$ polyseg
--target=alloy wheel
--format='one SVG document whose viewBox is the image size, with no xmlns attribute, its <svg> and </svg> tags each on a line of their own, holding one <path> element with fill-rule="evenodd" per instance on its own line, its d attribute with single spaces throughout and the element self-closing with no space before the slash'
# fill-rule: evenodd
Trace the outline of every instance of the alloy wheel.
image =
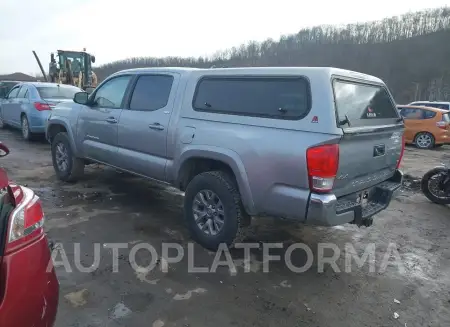
<svg viewBox="0 0 450 327">
<path fill-rule="evenodd" d="M 428 134 L 422 134 L 418 136 L 416 140 L 417 145 L 421 148 L 428 148 L 432 143 L 432 139 L 430 135 Z"/>
<path fill-rule="evenodd" d="M 67 147 L 61 142 L 56 145 L 55 157 L 57 166 L 59 171 L 61 172 L 65 172 L 68 170 L 69 164 L 69 157 Z"/>
<path fill-rule="evenodd" d="M 205 234 L 210 236 L 214 236 L 218 234 L 222 229 L 224 225 L 225 221 L 225 213 L 223 204 L 221 200 L 217 194 L 210 190 L 202 190 L 195 195 L 192 209 L 195 221 L 199 229 Z"/>
</svg>

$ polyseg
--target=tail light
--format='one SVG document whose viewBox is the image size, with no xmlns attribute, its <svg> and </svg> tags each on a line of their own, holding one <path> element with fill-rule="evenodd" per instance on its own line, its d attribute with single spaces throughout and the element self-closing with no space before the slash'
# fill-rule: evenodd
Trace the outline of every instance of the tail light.
<svg viewBox="0 0 450 327">
<path fill-rule="evenodd" d="M 46 103 L 39 102 L 35 102 L 34 105 L 35 109 L 39 111 L 50 110 L 51 110 L 50 106 Z"/>
<path fill-rule="evenodd" d="M 308 148 L 306 154 L 310 188 L 312 191 L 319 192 L 328 192 L 332 189 L 337 172 L 339 163 L 339 144 L 328 144 L 315 147 Z"/>
<path fill-rule="evenodd" d="M 405 146 L 405 137 L 403 133 L 402 138 L 402 146 L 399 158 L 398 158 L 396 166 L 396 169 L 398 169 L 401 163 L 402 158 L 404 154 Z"/>
<path fill-rule="evenodd" d="M 43 232 L 44 216 L 40 199 L 34 192 L 26 188 L 22 188 L 23 194 L 22 199 L 11 214 L 7 244 L 5 250 L 9 252 L 28 243 L 41 236 Z"/>
<path fill-rule="evenodd" d="M 443 121 L 438 121 L 437 123 L 436 121 L 436 126 L 442 129 L 446 129 L 448 124 L 447 122 Z"/>
</svg>

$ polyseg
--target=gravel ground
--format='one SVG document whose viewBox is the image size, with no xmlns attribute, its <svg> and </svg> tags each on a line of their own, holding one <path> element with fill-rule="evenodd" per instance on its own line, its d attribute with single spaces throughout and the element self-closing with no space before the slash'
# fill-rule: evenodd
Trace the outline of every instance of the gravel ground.
<svg viewBox="0 0 450 327">
<path fill-rule="evenodd" d="M 408 175 L 408 184 L 388 209 L 377 215 L 373 227 L 361 228 L 349 225 L 332 228 L 315 228 L 258 218 L 247 242 L 283 242 L 283 248 L 270 250 L 271 255 L 283 255 L 290 244 L 303 242 L 312 249 L 314 261 L 310 269 L 302 273 L 294 273 L 281 261 L 270 262 L 270 273 L 263 273 L 265 258 L 262 247 L 251 252 L 250 271 L 245 273 L 241 250 L 230 251 L 238 272 L 233 274 L 227 267 L 219 267 L 215 273 L 190 273 L 187 255 L 178 263 L 161 262 L 150 272 L 133 270 L 128 259 L 131 249 L 140 244 L 151 244 L 160 256 L 162 242 L 179 243 L 186 253 L 192 250 L 195 267 L 211 267 L 216 255 L 192 244 L 183 222 L 181 204 L 183 195 L 171 188 L 95 166 L 88 168 L 85 178 L 76 184 L 64 184 L 56 180 L 51 163 L 50 148 L 43 140 L 30 143 L 22 141 L 19 132 L 2 130 L 0 139 L 10 147 L 11 154 L 0 161 L 12 179 L 33 189 L 42 199 L 47 220 L 46 226 L 49 237 L 62 245 L 72 272 L 60 266 L 57 271 L 61 287 L 60 304 L 56 327 L 137 326 L 221 326 L 321 326 L 349 327 L 376 326 L 450 326 L 450 239 L 447 234 L 450 229 L 449 207 L 431 204 L 417 189 L 417 181 L 427 169 L 438 164 L 449 148 L 427 151 L 407 148 L 402 168 Z M 374 244 L 377 255 L 359 268 L 354 262 L 350 272 L 338 272 L 327 264 L 321 273 L 316 259 L 319 255 L 318 243 L 335 243 L 341 251 L 336 266 L 342 271 L 345 267 L 346 244 L 351 244 L 361 257 L 368 244 Z M 119 250 L 118 272 L 115 272 L 112 251 L 109 247 L 115 243 L 121 243 L 128 248 Z M 96 245 L 101 258 L 98 268 L 83 273 L 75 266 L 92 267 Z M 291 255 L 293 265 L 302 266 L 306 261 L 305 252 L 298 250 Z M 135 255 L 139 264 L 147 265 L 151 258 L 150 252 L 141 250 Z M 402 264 L 396 265 L 395 253 L 399 254 Z M 386 252 L 392 254 L 390 261 L 385 261 Z"/>
</svg>

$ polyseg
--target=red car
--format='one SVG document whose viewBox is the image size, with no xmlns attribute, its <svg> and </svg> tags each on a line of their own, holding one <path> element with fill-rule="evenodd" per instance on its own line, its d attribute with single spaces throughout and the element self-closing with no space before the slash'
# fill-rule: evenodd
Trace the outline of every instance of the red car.
<svg viewBox="0 0 450 327">
<path fill-rule="evenodd" d="M 39 197 L 30 189 L 10 183 L 4 170 L 0 168 L 0 327 L 53 327 L 57 311 L 59 291 L 59 285 L 51 259 L 51 252 L 48 241 L 43 229 L 44 215 Z M 6 156 L 9 152 L 8 148 L 0 142 L 0 157 Z"/>
</svg>

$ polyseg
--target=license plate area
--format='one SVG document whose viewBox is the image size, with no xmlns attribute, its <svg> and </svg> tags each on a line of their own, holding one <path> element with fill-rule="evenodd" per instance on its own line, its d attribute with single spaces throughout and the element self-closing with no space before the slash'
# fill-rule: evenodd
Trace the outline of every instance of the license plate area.
<svg viewBox="0 0 450 327">
<path fill-rule="evenodd" d="M 356 203 L 360 205 L 363 208 L 365 208 L 370 201 L 370 190 L 365 190 L 360 192 L 358 192 L 356 198 Z"/>
</svg>

